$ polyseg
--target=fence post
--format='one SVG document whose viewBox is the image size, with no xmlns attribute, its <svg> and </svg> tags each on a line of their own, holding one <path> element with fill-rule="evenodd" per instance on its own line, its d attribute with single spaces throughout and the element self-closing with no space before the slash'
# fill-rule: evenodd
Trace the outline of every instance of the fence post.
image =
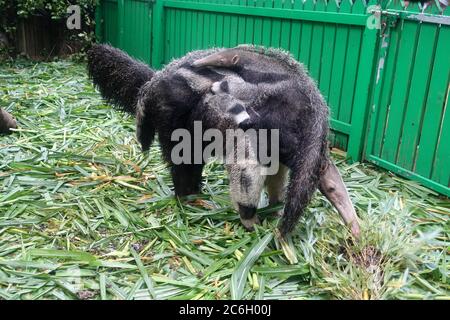
<svg viewBox="0 0 450 320">
<path fill-rule="evenodd" d="M 102 42 L 103 40 L 103 17 L 102 0 L 97 0 L 95 11 L 95 33 L 97 42 Z"/>
<path fill-rule="evenodd" d="M 351 120 L 351 127 L 348 144 L 347 157 L 349 162 L 361 161 L 365 142 L 368 111 L 370 109 L 371 97 L 372 93 L 371 86 L 376 66 L 377 47 L 379 30 L 374 28 L 369 28 L 367 25 L 363 34 L 363 38 L 361 50 L 361 60 L 357 77 L 357 84 L 355 90 L 354 111 L 353 109 Z M 376 1 L 371 1 L 367 4 L 370 5 L 376 3 Z"/>
<path fill-rule="evenodd" d="M 117 41 L 118 43 L 117 45 L 118 47 L 123 49 L 124 27 L 124 4 L 125 0 L 118 0 L 118 13 L 117 17 L 118 33 L 118 37 Z"/>
<path fill-rule="evenodd" d="M 152 17 L 151 45 L 152 50 L 151 57 L 151 63 L 152 67 L 158 69 L 162 66 L 163 62 L 164 38 L 164 0 L 153 0 Z"/>
</svg>

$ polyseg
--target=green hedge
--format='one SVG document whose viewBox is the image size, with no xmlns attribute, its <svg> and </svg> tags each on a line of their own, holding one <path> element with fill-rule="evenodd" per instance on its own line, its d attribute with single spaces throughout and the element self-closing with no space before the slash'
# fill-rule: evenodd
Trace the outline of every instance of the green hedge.
<svg viewBox="0 0 450 320">
<path fill-rule="evenodd" d="M 57 20 L 61 21 L 67 18 L 69 15 L 67 11 L 68 6 L 75 4 L 80 6 L 81 10 L 81 16 L 82 30 L 69 30 L 65 31 L 65 39 L 71 41 L 75 41 L 81 44 L 82 49 L 94 39 L 95 11 L 95 6 L 98 0 L 0 0 L 0 33 L 7 37 L 10 47 L 7 49 L 14 53 L 15 36 L 19 19 L 23 18 L 27 18 L 31 16 L 40 16 L 52 20 Z"/>
</svg>

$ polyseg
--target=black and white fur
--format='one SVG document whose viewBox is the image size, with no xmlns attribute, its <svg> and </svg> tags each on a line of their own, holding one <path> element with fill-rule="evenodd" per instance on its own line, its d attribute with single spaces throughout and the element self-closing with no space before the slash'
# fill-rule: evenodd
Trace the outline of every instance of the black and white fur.
<svg viewBox="0 0 450 320">
<path fill-rule="evenodd" d="M 248 46 L 228 49 L 223 49 L 208 56 L 194 61 L 193 65 L 197 68 L 206 67 L 224 68 L 230 72 L 238 73 L 240 77 L 229 76 L 224 80 L 215 83 L 216 91 L 226 92 L 243 100 L 250 99 L 248 104 L 254 103 L 254 107 L 267 104 L 265 99 L 285 94 L 283 89 L 290 86 L 284 81 L 292 81 L 281 68 L 267 60 L 267 56 L 274 56 L 279 60 L 284 62 L 284 67 L 288 66 L 298 70 L 298 64 L 286 54 L 282 54 L 261 48 L 252 47 L 250 51 L 245 50 Z M 355 210 L 351 202 L 347 191 L 337 168 L 331 161 L 325 157 L 321 165 L 319 183 L 318 188 L 338 210 L 346 224 L 350 225 L 353 235 L 358 237 L 360 232 Z M 276 188 L 281 193 L 283 182 L 283 174 L 278 174 L 274 177 L 267 179 L 269 194 Z M 260 119 L 250 117 L 249 123 L 253 127 L 257 127 Z M 308 91 L 299 89 L 298 94 L 305 96 Z M 270 65 L 269 69 L 264 69 L 264 65 Z M 254 110 L 248 106 L 247 110 Z"/>
<path fill-rule="evenodd" d="M 245 129 L 252 125 L 251 118 L 246 106 L 247 100 L 244 101 L 242 98 L 247 99 L 249 98 L 249 92 L 253 91 L 254 88 L 248 88 L 249 85 L 241 78 L 236 74 L 232 72 L 216 69 L 211 71 L 218 73 L 223 78 L 219 81 L 214 82 L 210 79 L 204 76 L 199 75 L 196 71 L 185 68 L 181 68 L 176 71 L 177 76 L 183 77 L 191 89 L 196 92 L 206 92 L 210 91 L 215 94 L 229 94 L 233 97 L 232 102 L 224 103 L 221 107 L 222 110 L 232 116 L 232 117 L 239 127 Z M 240 85 L 245 86 L 247 90 L 235 90 L 235 87 Z M 240 94 L 243 91 L 245 95 Z"/>
<path fill-rule="evenodd" d="M 284 201 L 285 188 L 287 183 L 287 169 L 283 164 L 279 167 L 278 172 L 274 175 L 268 175 L 266 166 L 261 165 L 255 152 L 255 146 L 251 145 L 253 141 L 248 137 L 247 132 L 243 132 L 243 135 L 237 137 L 237 145 L 242 146 L 241 150 L 235 149 L 231 156 L 239 160 L 227 163 L 225 158 L 225 167 L 227 171 L 230 183 L 230 196 L 234 207 L 240 214 L 241 222 L 247 229 L 251 230 L 254 224 L 259 222 L 256 212 L 263 188 L 266 187 L 269 198 L 269 205 L 277 204 Z M 219 93 L 215 94 L 206 94 L 203 103 L 207 117 L 216 114 L 212 117 L 218 120 L 221 116 L 234 118 L 232 114 L 223 114 L 223 110 L 238 105 L 242 102 L 231 95 L 226 93 Z M 243 159 L 238 159 L 237 152 L 244 152 L 247 156 Z M 216 122 L 215 126 L 219 128 L 227 128 Z M 211 118 L 203 118 L 202 121 L 206 122 L 210 122 Z M 212 120 L 212 124 L 216 120 Z"/>
<path fill-rule="evenodd" d="M 157 132 L 162 149 L 163 156 L 170 166 L 176 194 L 180 196 L 199 192 L 203 164 L 176 165 L 171 162 L 170 155 L 175 142 L 171 141 L 171 134 L 175 129 L 182 128 L 193 130 L 193 121 L 203 121 L 203 129 L 214 128 L 221 130 L 238 127 L 231 117 L 224 117 L 224 113 L 214 100 L 221 96 L 210 93 L 211 83 L 222 81 L 226 77 L 212 68 L 196 68 L 192 66 L 193 62 L 219 52 L 222 49 L 215 49 L 196 51 L 170 63 L 162 71 L 154 72 L 147 67 L 134 61 L 119 50 L 103 45 L 97 45 L 89 52 L 89 73 L 105 98 L 120 106 L 125 111 L 137 114 L 137 135 L 144 151 L 148 150 Z M 236 48 L 248 65 L 240 66 L 232 71 L 249 84 L 268 83 L 264 97 L 252 99 L 252 108 L 260 115 L 253 128 L 280 129 L 280 162 L 289 169 L 290 178 L 285 195 L 286 203 L 280 229 L 283 236 L 292 230 L 317 187 L 331 194 L 337 189 L 342 189 L 343 183 L 336 180 L 334 175 L 327 174 L 330 162 L 327 151 L 328 117 L 328 108 L 316 85 L 299 63 L 280 50 L 263 50 L 249 46 L 241 46 Z M 262 166 L 243 164 L 236 167 L 227 168 L 230 176 L 239 178 L 230 178 L 232 199 L 238 192 L 233 190 L 247 184 L 248 198 L 242 197 L 234 200 L 242 219 L 251 227 L 257 220 L 255 213 L 260 191 L 266 180 L 265 176 L 258 174 Z M 353 209 L 345 221 L 351 225 L 355 235 L 360 231 Z M 207 80 L 204 85 L 197 86 L 198 79 L 191 84 L 185 74 L 190 73 Z M 270 83 L 286 81 L 283 91 L 271 90 Z M 330 177 L 331 184 L 321 183 L 323 177 Z M 283 197 L 283 192 L 278 192 L 279 196 L 273 195 L 274 201 Z M 343 200 L 343 207 L 348 208 L 349 201 Z M 242 177 L 252 177 L 242 184 Z M 339 209 L 332 197 L 332 203 Z M 283 179 L 275 178 L 277 183 Z M 263 178 L 253 179 L 259 176 Z"/>
<path fill-rule="evenodd" d="M 288 82 L 282 80 L 272 83 L 258 83 L 254 84 L 246 82 L 239 76 L 233 72 L 229 72 L 223 80 L 212 83 L 211 91 L 216 94 L 223 93 L 229 94 L 241 101 L 240 105 L 224 111 L 231 113 L 236 122 L 241 128 L 245 129 L 253 127 L 258 121 L 259 114 L 255 111 L 254 104 L 260 104 L 264 103 L 264 99 L 274 96 L 276 92 L 282 93 L 285 87 L 288 86 Z"/>
<path fill-rule="evenodd" d="M 195 61 L 193 66 L 197 67 L 214 62 L 215 57 L 221 58 L 231 52 L 230 57 L 239 56 L 239 63 L 226 65 L 246 82 L 255 85 L 267 84 L 262 98 L 254 97 L 254 110 L 261 116 L 253 128 L 280 129 L 280 162 L 290 169 L 290 181 L 287 189 L 284 215 L 280 229 L 283 234 L 291 231 L 318 186 L 320 178 L 320 169 L 323 163 L 328 160 L 327 144 L 328 124 L 328 108 L 314 81 L 310 78 L 302 66 L 287 54 L 278 50 L 269 50 L 263 51 L 249 47 L 240 47 L 232 49 L 226 49 Z M 279 90 L 275 84 L 283 80 L 283 90 Z M 203 61 L 200 65 L 197 61 Z"/>
</svg>

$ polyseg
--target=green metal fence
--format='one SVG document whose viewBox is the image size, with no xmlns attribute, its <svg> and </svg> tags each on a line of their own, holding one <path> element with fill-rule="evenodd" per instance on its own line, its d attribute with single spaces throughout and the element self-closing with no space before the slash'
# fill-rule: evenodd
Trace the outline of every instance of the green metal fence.
<svg viewBox="0 0 450 320">
<path fill-rule="evenodd" d="M 156 68 L 192 50 L 213 47 L 230 47 L 243 43 L 250 43 L 287 49 L 308 68 L 311 75 L 317 82 L 332 111 L 331 126 L 334 132 L 330 138 L 333 145 L 346 150 L 350 161 L 366 159 L 392 171 L 413 178 L 442 193 L 450 196 L 450 172 L 444 163 L 450 161 L 449 146 L 449 111 L 445 108 L 448 102 L 450 54 L 450 7 L 443 14 L 437 5 L 431 6 L 422 13 L 420 5 L 411 5 L 405 10 L 400 3 L 374 8 L 375 2 L 354 1 L 296 0 L 158 0 L 154 1 L 136 0 L 102 0 L 97 12 L 97 34 L 101 41 L 111 43 Z"/>
<path fill-rule="evenodd" d="M 450 72 L 450 25 L 439 24 L 443 16 L 428 17 L 428 22 L 419 22 L 415 19 L 407 19 L 407 14 L 399 17 L 391 15 L 393 25 L 387 28 L 381 33 L 380 48 L 375 68 L 377 72 L 375 76 L 373 87 L 374 94 L 365 154 L 365 159 L 385 168 L 421 182 L 425 185 L 449 196 L 450 164 L 450 111 L 447 107 L 450 90 L 449 80 Z M 399 6 L 390 12 L 394 14 L 403 8 Z M 418 7 L 409 10 L 410 14 L 416 14 Z"/>
</svg>

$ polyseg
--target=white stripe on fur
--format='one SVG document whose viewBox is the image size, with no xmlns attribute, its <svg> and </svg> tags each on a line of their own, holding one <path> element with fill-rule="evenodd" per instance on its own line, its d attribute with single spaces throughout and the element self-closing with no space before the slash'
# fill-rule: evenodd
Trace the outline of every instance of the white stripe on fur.
<svg viewBox="0 0 450 320">
<path fill-rule="evenodd" d="M 246 120 L 250 118 L 250 117 L 248 113 L 244 111 L 245 112 L 242 112 L 234 116 L 235 121 L 239 124 Z"/>
</svg>

